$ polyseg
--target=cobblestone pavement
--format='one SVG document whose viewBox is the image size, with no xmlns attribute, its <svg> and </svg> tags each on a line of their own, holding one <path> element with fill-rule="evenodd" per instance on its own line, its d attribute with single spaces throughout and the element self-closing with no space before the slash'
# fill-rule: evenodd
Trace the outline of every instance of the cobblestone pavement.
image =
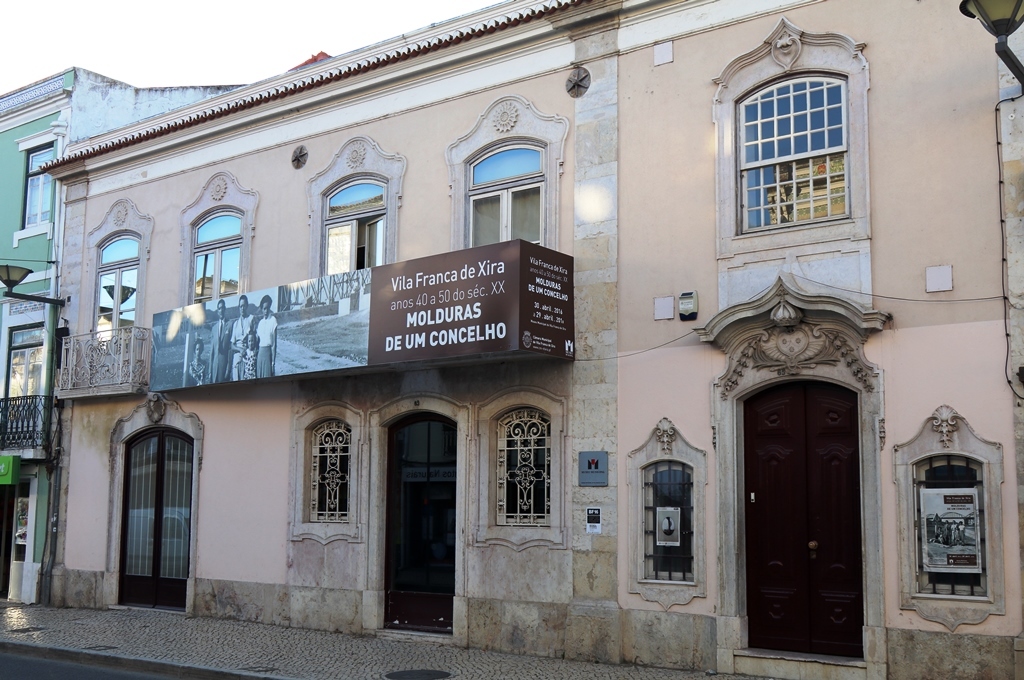
<svg viewBox="0 0 1024 680">
<path fill-rule="evenodd" d="M 184 678 L 298 678 L 304 680 L 380 680 L 388 673 L 405 670 L 439 670 L 463 680 L 482 680 L 530 678 L 577 680 L 705 680 L 705 672 L 668 670 L 628 665 L 608 665 L 504 654 L 374 636 L 354 636 L 219 619 L 191 618 L 176 613 L 131 609 L 94 610 L 60 609 L 24 605 L 0 607 L 0 650 L 111 666 L 163 672 Z M 721 674 L 715 680 L 739 679 L 743 676 Z"/>
</svg>

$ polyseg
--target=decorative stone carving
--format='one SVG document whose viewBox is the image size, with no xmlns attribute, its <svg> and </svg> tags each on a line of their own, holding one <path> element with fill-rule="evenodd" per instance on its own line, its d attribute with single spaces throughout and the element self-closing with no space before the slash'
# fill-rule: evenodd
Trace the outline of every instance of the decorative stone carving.
<svg viewBox="0 0 1024 680">
<path fill-rule="evenodd" d="M 226 195 L 228 187 L 226 179 L 223 177 L 218 177 L 210 184 L 210 197 L 215 201 L 222 201 Z"/>
<path fill-rule="evenodd" d="M 156 424 L 162 421 L 166 412 L 166 401 L 162 394 L 158 393 L 150 393 L 147 398 L 146 407 L 147 415 L 151 423 Z"/>
<path fill-rule="evenodd" d="M 629 508 L 629 590 L 647 601 L 657 603 L 667 612 L 673 605 L 685 605 L 694 598 L 706 596 L 706 575 L 704 537 L 706 524 L 705 501 L 705 488 L 707 481 L 707 452 L 691 445 L 668 418 L 663 417 L 655 426 L 647 440 L 641 447 L 630 452 L 627 457 Z M 644 560 L 643 468 L 652 463 L 665 460 L 682 462 L 691 468 L 693 485 L 693 581 L 657 581 L 644 578 L 643 564 Z"/>
<path fill-rule="evenodd" d="M 124 226 L 127 220 L 129 212 L 129 207 L 126 201 L 122 200 L 115 204 L 112 215 L 113 222 L 116 227 L 121 228 Z"/>
<path fill-rule="evenodd" d="M 966 418 L 949 405 L 943 404 L 924 420 L 918 433 L 909 441 L 893 446 L 897 488 L 897 501 L 899 521 L 900 609 L 915 611 L 922 618 L 940 623 L 953 633 L 962 624 L 979 624 L 992 614 L 1005 614 L 1002 494 L 1004 459 L 1002 445 L 982 438 L 975 433 Z M 979 493 L 983 494 L 985 545 L 984 565 L 987 582 L 986 594 L 980 596 L 936 595 L 918 592 L 918 551 L 920 547 L 915 479 L 915 467 L 933 455 L 946 462 L 950 454 L 961 456 L 981 464 Z"/>
<path fill-rule="evenodd" d="M 672 445 L 676 438 L 676 431 L 671 421 L 665 417 L 659 422 L 655 429 L 655 435 L 660 444 L 662 452 L 667 452 L 671 451 Z"/>
<path fill-rule="evenodd" d="M 878 425 L 879 437 L 879 448 L 884 449 L 886 438 L 885 419 L 881 418 Z"/>
<path fill-rule="evenodd" d="M 571 98 L 578 98 L 583 96 L 587 91 L 591 84 L 591 76 L 588 70 L 582 67 L 579 67 L 572 70 L 566 82 L 566 89 Z"/>
<path fill-rule="evenodd" d="M 492 120 L 496 130 L 501 133 L 507 133 L 512 131 L 515 127 L 518 120 L 519 114 L 517 106 L 512 101 L 505 101 L 498 106 L 494 111 Z"/>
<path fill-rule="evenodd" d="M 771 56 L 784 70 L 789 71 L 798 59 L 802 50 L 801 31 L 790 24 L 785 18 L 781 23 L 783 30 L 779 36 L 771 39 Z"/>
<path fill-rule="evenodd" d="M 291 163 L 294 169 L 300 169 L 305 166 L 308 160 L 308 150 L 304 145 L 300 145 L 294 149 L 291 158 Z"/>
<path fill-rule="evenodd" d="M 350 169 L 355 170 L 362 167 L 366 159 L 367 150 L 365 144 L 358 142 L 351 146 L 347 156 L 347 164 Z"/>
<path fill-rule="evenodd" d="M 949 449 L 952 444 L 952 433 L 955 433 L 959 428 L 958 422 L 959 414 L 951 407 L 947 405 L 940 405 L 933 414 L 932 419 L 932 429 L 939 434 L 939 441 L 944 448 Z"/>
</svg>

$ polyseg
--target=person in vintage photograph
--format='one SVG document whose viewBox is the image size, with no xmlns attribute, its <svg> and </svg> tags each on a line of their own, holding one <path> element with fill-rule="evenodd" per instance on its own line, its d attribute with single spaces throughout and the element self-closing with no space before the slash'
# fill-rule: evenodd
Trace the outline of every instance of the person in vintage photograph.
<svg viewBox="0 0 1024 680">
<path fill-rule="evenodd" d="M 243 341 L 244 349 L 240 356 L 240 360 L 238 366 L 240 380 L 249 380 L 257 378 L 257 358 L 259 343 L 258 338 L 255 331 L 248 334 Z"/>
<path fill-rule="evenodd" d="M 212 326 L 210 339 L 211 345 L 210 372 L 210 383 L 217 383 L 232 380 L 231 371 L 233 363 L 232 332 L 234 324 L 226 319 L 226 302 L 221 298 L 217 303 L 217 319 Z"/>
<path fill-rule="evenodd" d="M 193 346 L 193 358 L 189 363 L 188 367 L 189 385 L 200 386 L 207 383 L 207 364 L 202 357 L 204 346 L 202 339 L 197 337 Z"/>
<path fill-rule="evenodd" d="M 274 364 L 276 356 L 277 336 L 278 323 L 271 310 L 272 300 L 269 295 L 264 295 L 259 303 L 260 317 L 255 328 L 259 343 L 256 372 L 258 378 L 272 377 L 274 373 Z"/>
<path fill-rule="evenodd" d="M 231 336 L 231 344 L 234 351 L 233 366 L 233 374 L 237 380 L 245 379 L 242 372 L 241 357 L 245 351 L 249 335 L 255 330 L 255 317 L 249 313 L 248 296 L 240 295 L 238 305 L 239 317 L 234 323 Z"/>
</svg>

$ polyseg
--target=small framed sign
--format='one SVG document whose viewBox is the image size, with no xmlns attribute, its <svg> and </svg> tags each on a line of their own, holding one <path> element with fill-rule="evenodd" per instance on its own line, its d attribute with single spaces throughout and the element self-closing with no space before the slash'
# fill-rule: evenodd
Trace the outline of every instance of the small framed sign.
<svg viewBox="0 0 1024 680">
<path fill-rule="evenodd" d="M 678 546 L 681 544 L 680 539 L 680 518 L 681 512 L 679 507 L 657 507 L 656 512 L 657 525 L 656 534 L 656 545 L 661 546 Z"/>
<path fill-rule="evenodd" d="M 608 451 L 579 451 L 579 487 L 608 487 Z"/>
<path fill-rule="evenodd" d="M 586 510 L 586 533 L 591 534 L 601 534 L 601 512 L 600 508 L 594 507 L 588 507 Z"/>
</svg>

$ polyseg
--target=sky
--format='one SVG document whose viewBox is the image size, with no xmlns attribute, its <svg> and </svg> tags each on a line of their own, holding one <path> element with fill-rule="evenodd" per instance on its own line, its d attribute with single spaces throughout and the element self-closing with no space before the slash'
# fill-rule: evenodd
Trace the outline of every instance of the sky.
<svg viewBox="0 0 1024 680">
<path fill-rule="evenodd" d="M 15 2 L 4 8 L 5 39 L 0 40 L 0 94 L 7 93 L 76 66 L 140 87 L 249 84 L 284 72 L 322 51 L 334 56 L 496 4 L 501 0 L 279 0 L 265 4 L 232 0 L 176 0 L 172 2 L 140 2 L 136 0 L 46 0 L 42 2 Z"/>
</svg>

